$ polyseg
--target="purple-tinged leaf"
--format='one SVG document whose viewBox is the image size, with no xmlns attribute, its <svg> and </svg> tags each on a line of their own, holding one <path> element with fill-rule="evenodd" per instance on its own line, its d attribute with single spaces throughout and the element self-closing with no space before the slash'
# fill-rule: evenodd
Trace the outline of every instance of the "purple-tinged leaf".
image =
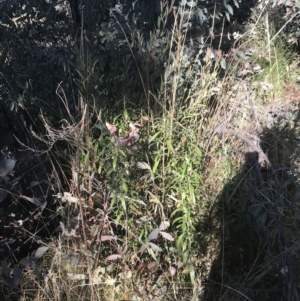
<svg viewBox="0 0 300 301">
<path fill-rule="evenodd" d="M 117 140 L 117 146 L 121 148 L 125 148 L 126 147 L 128 143 L 128 139 L 126 139 L 122 137 L 118 137 Z"/>
<path fill-rule="evenodd" d="M 104 202 L 102 206 L 104 211 L 107 211 L 109 206 L 108 202 L 106 202 L 108 201 Z"/>
<path fill-rule="evenodd" d="M 116 260 L 122 258 L 122 256 L 118 254 L 114 254 L 109 256 L 105 259 L 108 260 L 112 260 L 110 261 Z"/>
<path fill-rule="evenodd" d="M 159 230 L 162 231 L 166 230 L 170 225 L 170 222 L 166 220 L 164 221 L 162 221 L 159 227 Z"/>
<path fill-rule="evenodd" d="M 93 181 L 95 177 L 95 172 L 92 172 L 92 173 L 89 178 L 89 180 Z"/>
<path fill-rule="evenodd" d="M 163 250 L 160 248 L 160 247 L 153 243 L 149 242 L 149 244 L 153 250 L 160 252 Z"/>
<path fill-rule="evenodd" d="M 159 267 L 159 262 L 154 261 L 156 262 L 151 262 L 147 265 L 147 269 L 152 273 L 154 273 Z"/>
<path fill-rule="evenodd" d="M 173 276 L 175 275 L 177 271 L 175 267 L 171 266 L 170 267 L 169 269 L 172 277 Z"/>
<path fill-rule="evenodd" d="M 143 243 L 138 252 L 139 253 L 144 253 L 144 252 L 147 248 L 148 247 L 144 244 Z"/>
<path fill-rule="evenodd" d="M 129 126 L 131 129 L 131 131 L 138 132 L 142 127 L 140 124 L 136 123 L 132 124 L 134 123 L 130 123 Z"/>
<path fill-rule="evenodd" d="M 122 251 L 122 254 L 125 255 L 127 253 L 128 249 L 128 245 L 126 245 Z"/>
<path fill-rule="evenodd" d="M 160 234 L 166 239 L 170 241 L 174 241 L 175 240 L 173 236 L 170 234 L 166 232 L 162 231 L 160 231 Z"/>
<path fill-rule="evenodd" d="M 179 261 L 176 263 L 177 268 L 179 269 L 183 266 L 183 262 Z"/>
<path fill-rule="evenodd" d="M 139 140 L 140 136 L 139 134 L 135 132 L 131 132 L 129 135 L 129 137 L 131 145 L 133 145 Z"/>
<path fill-rule="evenodd" d="M 117 134 L 117 130 L 116 126 L 107 122 L 106 121 L 106 126 L 111 135 Z"/>
<path fill-rule="evenodd" d="M 292 37 L 288 39 L 287 42 L 293 45 L 295 44 L 298 45 L 298 41 L 297 37 Z"/>
<path fill-rule="evenodd" d="M 156 239 L 157 239 L 158 235 L 160 231 L 159 228 L 156 228 L 149 234 L 148 239 L 150 241 Z"/>
<path fill-rule="evenodd" d="M 113 236 L 109 235 L 104 235 L 100 237 L 100 239 L 102 242 L 107 241 L 111 241 L 115 239 Z"/>
</svg>

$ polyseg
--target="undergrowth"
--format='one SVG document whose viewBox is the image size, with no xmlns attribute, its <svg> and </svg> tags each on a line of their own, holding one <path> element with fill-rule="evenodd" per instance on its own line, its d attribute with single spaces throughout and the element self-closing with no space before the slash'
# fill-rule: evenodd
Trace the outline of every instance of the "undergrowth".
<svg viewBox="0 0 300 301">
<path fill-rule="evenodd" d="M 54 170 L 47 180 L 51 187 L 47 193 L 51 198 L 51 208 L 36 197 L 29 198 L 19 191 L 11 193 L 41 208 L 42 227 L 52 231 L 51 240 L 38 237 L 39 230 L 28 234 L 40 246 L 35 253 L 22 261 L 22 272 L 10 262 L 2 264 L 1 275 L 3 281 L 16 289 L 17 293 L 4 286 L 1 293 L 13 300 L 89 300 L 297 300 L 298 263 L 299 185 L 299 127 L 296 113 L 297 103 L 286 98 L 288 85 L 293 85 L 295 95 L 297 84 L 296 68 L 298 57 L 279 39 L 269 42 L 277 33 L 270 30 L 271 22 L 267 23 L 268 35 L 263 35 L 264 22 L 255 25 L 256 34 L 248 32 L 240 35 L 227 54 L 209 44 L 199 50 L 188 44 L 180 10 L 174 13 L 174 25 L 171 31 L 152 31 L 150 38 L 138 36 L 136 41 L 127 41 L 122 55 L 113 51 L 109 55 L 115 59 L 110 66 L 111 77 L 105 78 L 98 74 L 99 61 L 93 54 L 88 39 L 79 39 L 79 50 L 73 52 L 76 58 L 75 70 L 66 68 L 66 82 L 58 85 L 56 95 L 60 116 L 59 124 L 41 111 L 39 121 L 44 127 L 37 132 L 31 132 L 36 148 L 26 147 L 47 164 L 47 170 Z M 280 95 L 283 101 L 266 113 L 267 106 Z M 158 38 L 163 35 L 164 39 L 158 48 Z M 10 280 L 19 278 L 20 287 Z M 54 231 L 48 224 L 55 219 Z M 43 209 L 48 219 L 44 219 Z"/>
</svg>

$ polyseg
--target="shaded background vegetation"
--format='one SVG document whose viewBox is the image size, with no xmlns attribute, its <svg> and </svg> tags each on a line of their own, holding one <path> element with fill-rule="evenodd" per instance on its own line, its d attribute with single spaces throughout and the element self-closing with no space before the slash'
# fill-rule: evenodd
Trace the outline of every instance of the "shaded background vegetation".
<svg viewBox="0 0 300 301">
<path fill-rule="evenodd" d="M 90 250 L 99 252 L 95 266 L 110 254 L 121 256 L 125 260 L 106 272 L 110 278 L 133 265 L 135 272 L 133 282 L 144 277 L 156 284 L 151 291 L 143 282 L 135 287 L 135 298 L 154 300 L 168 299 L 169 290 L 157 280 L 166 270 L 176 274 L 185 265 L 179 282 L 194 286 L 186 296 L 184 285 L 178 287 L 178 300 L 190 299 L 202 294 L 203 300 L 234 300 L 238 298 L 256 300 L 276 299 L 297 300 L 297 276 L 290 263 L 297 259 L 298 242 L 294 242 L 298 221 L 298 177 L 291 162 L 297 160 L 295 123 L 293 130 L 269 126 L 260 131 L 261 148 L 274 167 L 260 165 L 252 148 L 241 161 L 245 164 L 241 171 L 234 159 L 234 151 L 225 154 L 227 140 L 221 145 L 211 143 L 218 124 L 226 120 L 230 107 L 230 97 L 221 97 L 220 93 L 235 93 L 234 84 L 248 85 L 265 80 L 264 73 L 260 79 L 260 68 L 272 73 L 279 58 L 288 57 L 287 45 L 297 47 L 300 1 L 286 3 L 259 1 L 170 1 L 121 1 L 81 0 L 17 1 L 0 1 L 0 64 L 1 138 L 2 160 L 16 160 L 15 174 L 4 174 L 0 189 L 11 192 L 1 200 L 1 237 L 16 241 L 1 241 L 1 261 L 8 257 L 13 264 L 30 255 L 42 243 L 50 245 L 62 233 L 69 236 L 76 223 L 73 216 L 81 216 L 84 241 L 91 240 Z M 232 162 L 234 172 L 226 165 L 227 176 L 221 181 L 225 188 L 213 204 L 203 200 L 208 196 L 206 179 L 213 156 L 223 157 Z M 80 192 L 73 175 L 79 175 L 83 184 L 89 181 L 95 171 L 97 176 L 92 188 L 102 192 L 93 209 L 82 214 L 81 210 L 62 203 L 59 193 L 71 190 L 78 199 L 82 195 L 90 201 L 92 190 Z M 281 32 L 282 46 L 275 46 L 283 52 L 275 58 L 273 53 L 266 51 L 253 55 L 250 45 L 243 46 L 242 34 L 251 41 L 253 28 L 259 32 L 268 46 Z M 140 132 L 139 148 L 133 150 L 115 150 L 110 140 L 134 133 L 128 127 L 128 122 L 140 122 L 145 130 Z M 211 272 L 201 274 L 196 258 L 206 254 L 206 224 L 210 224 L 209 231 L 216 231 L 215 256 L 219 256 L 211 265 Z M 266 99 L 272 94 L 281 93 L 277 79 L 285 81 L 282 91 L 288 86 L 287 70 L 265 82 L 263 87 L 251 85 L 252 96 Z M 118 237 L 121 241 L 98 250 L 90 237 L 86 238 L 85 227 L 91 231 Z M 74 236 L 73 247 L 69 240 L 62 247 L 64 254 L 82 248 L 80 239 Z M 154 249 L 144 256 L 139 244 L 148 240 L 157 242 Z M 207 280 L 206 289 L 200 294 L 195 288 L 199 280 Z M 107 133 L 107 120 L 119 129 L 115 132 Z M 165 219 L 170 220 L 169 230 L 160 228 Z M 283 140 L 289 147 L 289 155 L 280 147 Z M 240 122 L 233 118 L 232 125 L 239 128 Z M 280 60 L 280 68 L 291 61 Z M 159 256 L 153 254 L 160 249 L 166 250 Z M 139 207 L 151 203 L 144 212 Z M 170 245 L 174 235 L 175 239 L 174 250 Z M 275 26 L 268 28 L 270 18 Z M 206 216 L 212 210 L 212 221 Z M 61 226 L 68 221 L 67 231 Z M 237 102 L 234 109 L 244 106 Z M 162 236 L 157 231 L 169 231 Z M 89 292 L 96 301 L 94 291 Z M 282 173 L 278 180 L 277 169 Z M 21 229 L 15 226 L 22 221 Z M 296 78 L 288 78 L 294 84 Z M 275 136 L 280 143 L 271 140 Z M 209 201 L 217 196 L 209 195 Z M 133 243 L 127 245 L 125 238 Z"/>
</svg>

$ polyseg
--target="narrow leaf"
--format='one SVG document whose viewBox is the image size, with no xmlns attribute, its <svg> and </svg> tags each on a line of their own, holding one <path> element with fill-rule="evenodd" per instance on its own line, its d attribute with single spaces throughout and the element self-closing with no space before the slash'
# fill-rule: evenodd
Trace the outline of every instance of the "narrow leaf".
<svg viewBox="0 0 300 301">
<path fill-rule="evenodd" d="M 153 173 L 155 173 L 157 169 L 160 162 L 160 159 L 158 158 L 157 157 L 153 167 Z"/>
<path fill-rule="evenodd" d="M 110 241 L 114 240 L 114 237 L 109 235 L 104 235 L 100 237 L 100 239 L 102 242 L 105 241 Z"/>
<path fill-rule="evenodd" d="M 231 5 L 227 4 L 226 7 L 226 8 L 231 15 L 233 15 L 233 7 L 232 9 Z"/>
<path fill-rule="evenodd" d="M 46 246 L 38 248 L 35 252 L 33 252 L 30 258 L 31 259 L 35 261 L 42 257 L 49 248 L 50 247 L 44 247 Z"/>
<path fill-rule="evenodd" d="M 239 2 L 238 4 L 237 0 L 233 0 L 234 4 L 238 9 L 239 7 Z"/>
<path fill-rule="evenodd" d="M 162 221 L 159 227 L 159 230 L 162 231 L 166 230 L 170 225 L 170 222 L 165 220 L 166 221 Z"/>
<path fill-rule="evenodd" d="M 160 247 L 153 243 L 149 242 L 149 244 L 153 250 L 155 250 L 159 252 L 163 251 L 162 250 Z"/>
<path fill-rule="evenodd" d="M 0 176 L 3 177 L 4 177 L 12 171 L 15 165 L 16 161 L 17 160 L 9 159 L 4 159 L 0 160 Z"/>
<path fill-rule="evenodd" d="M 147 248 L 148 247 L 144 244 L 143 243 L 138 252 L 139 253 L 143 253 Z"/>
<path fill-rule="evenodd" d="M 226 63 L 225 58 L 222 58 L 220 62 L 221 66 L 222 69 L 226 70 Z"/>
<path fill-rule="evenodd" d="M 114 254 L 109 256 L 105 259 L 108 260 L 116 260 L 122 258 L 122 256 L 118 254 Z"/>
<path fill-rule="evenodd" d="M 135 221 L 138 225 L 139 224 L 147 222 L 153 219 L 153 217 L 152 217 L 145 216 L 141 217 Z"/>
<path fill-rule="evenodd" d="M 150 241 L 156 239 L 157 239 L 158 235 L 160 231 L 159 228 L 156 228 L 149 234 L 148 239 Z"/>
<path fill-rule="evenodd" d="M 41 200 L 36 197 L 33 197 L 33 198 L 22 195 L 20 197 L 39 206 L 43 207 L 47 202 L 46 201 L 42 202 Z"/>
<path fill-rule="evenodd" d="M 175 240 L 173 236 L 170 234 L 166 232 L 161 231 L 160 234 L 166 239 L 170 241 L 174 241 Z"/>
<path fill-rule="evenodd" d="M 22 272 L 18 265 L 16 264 L 14 264 L 13 273 L 13 286 L 16 288 L 20 283 L 22 279 Z"/>
</svg>

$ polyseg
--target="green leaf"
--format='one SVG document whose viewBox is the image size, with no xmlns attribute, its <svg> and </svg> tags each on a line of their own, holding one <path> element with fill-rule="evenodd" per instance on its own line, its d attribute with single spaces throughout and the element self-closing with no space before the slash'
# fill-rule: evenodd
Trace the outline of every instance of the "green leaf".
<svg viewBox="0 0 300 301">
<path fill-rule="evenodd" d="M 238 9 L 239 7 L 239 2 L 238 4 L 237 0 L 233 0 L 234 4 Z"/>
<path fill-rule="evenodd" d="M 175 154 L 175 151 L 170 140 L 168 139 L 166 142 L 167 147 L 169 152 L 172 152 L 170 153 Z"/>
<path fill-rule="evenodd" d="M 149 256 L 150 254 L 152 258 L 156 261 L 157 259 L 157 257 L 154 252 L 153 249 L 148 247 L 147 249 Z"/>
<path fill-rule="evenodd" d="M 228 157 L 226 160 L 226 166 L 227 176 L 229 177 L 231 174 L 231 163 Z"/>
<path fill-rule="evenodd" d="M 189 185 L 190 197 L 193 204 L 197 203 L 196 202 L 196 199 L 194 191 L 194 187 L 190 184 Z"/>
<path fill-rule="evenodd" d="M 197 156 L 201 161 L 202 157 L 202 153 L 201 149 L 197 146 L 195 146 L 195 151 Z"/>
<path fill-rule="evenodd" d="M 227 4 L 226 7 L 226 8 L 231 15 L 233 15 L 233 9 L 231 5 Z"/>
<path fill-rule="evenodd" d="M 154 135 L 150 137 L 149 142 L 151 142 L 155 140 L 160 134 L 162 132 L 158 132 L 154 134 Z"/>
<path fill-rule="evenodd" d="M 229 23 L 230 21 L 230 14 L 227 12 L 225 12 L 226 19 L 227 19 Z"/>
<path fill-rule="evenodd" d="M 123 179 L 122 182 L 122 188 L 126 195 L 128 192 L 128 188 L 127 184 Z"/>
<path fill-rule="evenodd" d="M 160 158 L 156 158 L 156 160 L 153 167 L 153 175 L 155 173 L 160 162 Z"/>
<path fill-rule="evenodd" d="M 195 271 L 194 266 L 190 266 L 190 271 L 189 271 L 191 283 L 194 284 L 195 282 Z"/>
<path fill-rule="evenodd" d="M 117 163 L 117 158 L 118 157 L 114 156 L 113 161 L 113 169 L 115 172 Z"/>
</svg>

